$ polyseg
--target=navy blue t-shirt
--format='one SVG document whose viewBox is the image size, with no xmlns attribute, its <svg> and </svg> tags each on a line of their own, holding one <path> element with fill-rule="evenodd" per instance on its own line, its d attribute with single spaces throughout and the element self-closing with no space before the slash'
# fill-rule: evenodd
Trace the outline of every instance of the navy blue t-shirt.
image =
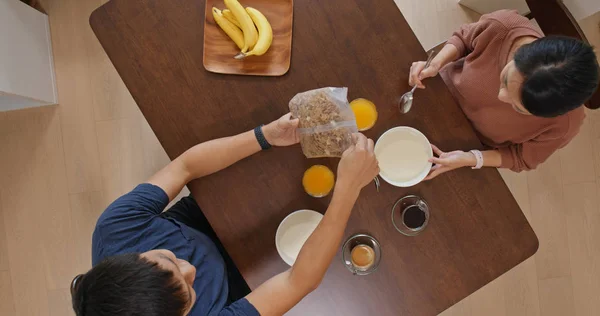
<svg viewBox="0 0 600 316">
<path fill-rule="evenodd" d="M 169 219 L 159 216 L 169 203 L 168 195 L 160 187 L 150 184 L 140 184 L 135 189 L 116 200 L 104 211 L 97 222 L 92 241 L 92 262 L 94 266 L 107 257 L 120 254 L 135 252 L 144 252 L 155 249 L 167 249 L 173 252 L 177 258 L 186 260 L 196 267 L 196 275 L 193 287 L 197 295 L 196 303 L 188 315 L 195 316 L 213 315 L 224 316 L 259 316 L 258 311 L 244 298 L 234 302 L 227 307 L 228 287 L 226 268 L 223 259 L 215 245 L 206 235 L 173 219 Z"/>
</svg>

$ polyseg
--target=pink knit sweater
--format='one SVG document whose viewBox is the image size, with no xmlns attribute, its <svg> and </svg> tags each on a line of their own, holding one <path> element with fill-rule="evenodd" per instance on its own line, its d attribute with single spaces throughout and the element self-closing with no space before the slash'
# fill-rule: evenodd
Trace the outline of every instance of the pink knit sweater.
<svg viewBox="0 0 600 316">
<path fill-rule="evenodd" d="M 478 133 L 480 140 L 488 147 L 498 149 L 502 157 L 502 167 L 517 171 L 534 169 L 558 149 L 564 147 L 579 131 L 585 116 L 583 106 L 557 118 L 544 118 L 521 114 L 512 109 L 511 105 L 501 102 L 497 97 L 500 87 L 500 73 L 508 62 L 510 48 L 517 38 L 525 36 L 544 37 L 527 18 L 521 16 L 515 11 L 502 10 L 482 16 L 478 22 L 462 26 L 447 42 L 458 49 L 460 59 L 445 66 L 440 72 L 443 79 Z"/>
</svg>

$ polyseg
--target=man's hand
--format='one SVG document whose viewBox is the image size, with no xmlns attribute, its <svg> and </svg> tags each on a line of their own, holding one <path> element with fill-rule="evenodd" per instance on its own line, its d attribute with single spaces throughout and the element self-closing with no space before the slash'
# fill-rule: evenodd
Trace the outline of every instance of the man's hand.
<svg viewBox="0 0 600 316">
<path fill-rule="evenodd" d="M 297 129 L 300 120 L 291 118 L 291 113 L 288 113 L 277 120 L 272 122 L 267 125 L 263 126 L 262 130 L 264 135 L 266 139 L 271 145 L 276 146 L 289 146 L 295 144 L 299 142 L 299 135 Z"/>
<path fill-rule="evenodd" d="M 342 188 L 358 192 L 365 186 L 371 182 L 379 172 L 378 162 L 374 153 L 374 143 L 372 139 L 368 139 L 362 133 L 354 133 L 353 138 L 355 144 L 346 150 L 343 154 L 338 166 L 338 185 Z"/>
<path fill-rule="evenodd" d="M 443 152 L 439 148 L 432 144 L 432 148 L 434 152 L 439 158 L 432 157 L 429 161 L 435 164 L 432 168 L 429 174 L 424 180 L 430 180 L 443 173 L 459 168 L 469 166 L 475 166 L 477 162 L 475 157 L 472 153 L 468 152 L 461 151 Z"/>
</svg>

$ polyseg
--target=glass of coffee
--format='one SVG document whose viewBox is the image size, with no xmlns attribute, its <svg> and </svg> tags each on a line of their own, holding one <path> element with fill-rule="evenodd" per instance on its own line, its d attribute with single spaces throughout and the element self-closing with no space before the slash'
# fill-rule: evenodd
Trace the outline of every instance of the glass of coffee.
<svg viewBox="0 0 600 316">
<path fill-rule="evenodd" d="M 367 275 L 377 270 L 381 257 L 381 247 L 378 241 L 374 237 L 367 234 L 355 234 L 346 240 L 342 247 L 342 260 L 347 269 L 355 275 Z"/>
<path fill-rule="evenodd" d="M 352 248 L 351 253 L 351 262 L 356 269 L 361 270 L 368 270 L 372 266 L 375 261 L 375 252 L 371 246 L 364 244 L 358 244 Z"/>
<path fill-rule="evenodd" d="M 428 223 L 430 214 L 428 204 L 421 198 L 414 195 L 410 195 L 397 200 L 392 209 L 392 222 L 396 230 L 407 236 L 415 236 L 425 229 Z"/>
</svg>

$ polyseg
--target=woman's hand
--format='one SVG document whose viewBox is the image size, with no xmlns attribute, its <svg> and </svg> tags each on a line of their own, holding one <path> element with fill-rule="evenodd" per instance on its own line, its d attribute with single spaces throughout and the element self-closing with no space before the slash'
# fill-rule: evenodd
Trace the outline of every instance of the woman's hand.
<svg viewBox="0 0 600 316">
<path fill-rule="evenodd" d="M 425 69 L 426 62 L 424 61 L 413 62 L 413 63 L 410 69 L 409 82 L 409 86 L 413 86 L 416 84 L 418 88 L 424 89 L 425 87 L 421 81 L 426 78 L 435 77 L 439 72 L 439 67 L 432 61 L 429 66 Z"/>
<path fill-rule="evenodd" d="M 459 168 L 469 166 L 475 166 L 477 162 L 475 157 L 472 153 L 468 152 L 461 151 L 443 152 L 439 148 L 432 144 L 432 148 L 434 152 L 439 158 L 432 157 L 429 161 L 435 164 L 432 168 L 429 174 L 424 180 L 430 180 L 443 173 Z"/>
<path fill-rule="evenodd" d="M 299 142 L 299 135 L 297 129 L 300 120 L 291 118 L 291 112 L 286 114 L 277 120 L 272 122 L 267 125 L 263 126 L 262 130 L 265 137 L 268 142 L 273 146 L 289 146 L 295 144 Z"/>
</svg>

